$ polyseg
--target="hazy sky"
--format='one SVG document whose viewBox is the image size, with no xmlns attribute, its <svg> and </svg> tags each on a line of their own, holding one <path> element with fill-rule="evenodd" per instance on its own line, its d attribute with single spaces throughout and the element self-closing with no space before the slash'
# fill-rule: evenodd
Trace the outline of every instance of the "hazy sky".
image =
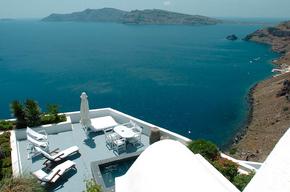
<svg viewBox="0 0 290 192">
<path fill-rule="evenodd" d="M 88 8 L 96 8 L 111 7 L 125 10 L 140 9 L 155 8 L 192 14 L 199 14 L 208 16 L 225 17 L 267 17 L 290 18 L 290 0 L 0 0 L 0 18 L 40 18 L 48 15 L 52 13 L 67 13 L 75 11 L 79 11 Z"/>
</svg>

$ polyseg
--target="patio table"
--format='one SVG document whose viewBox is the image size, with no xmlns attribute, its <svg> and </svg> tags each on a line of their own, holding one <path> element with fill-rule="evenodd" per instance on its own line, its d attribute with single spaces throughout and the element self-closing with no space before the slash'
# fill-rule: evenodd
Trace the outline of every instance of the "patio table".
<svg viewBox="0 0 290 192">
<path fill-rule="evenodd" d="M 115 132 L 123 138 L 127 138 L 126 139 L 134 137 L 135 133 L 133 130 L 127 127 L 122 125 L 119 125 L 117 126 L 113 129 L 114 131 Z"/>
</svg>

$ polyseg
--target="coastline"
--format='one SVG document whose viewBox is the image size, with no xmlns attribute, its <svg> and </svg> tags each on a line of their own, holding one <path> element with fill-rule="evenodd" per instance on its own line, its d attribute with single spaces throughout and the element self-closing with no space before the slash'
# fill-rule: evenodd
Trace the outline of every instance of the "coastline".
<svg viewBox="0 0 290 192">
<path fill-rule="evenodd" d="M 268 78 L 259 82 L 249 90 L 247 101 L 248 101 L 249 109 L 245 124 L 236 135 L 233 140 L 230 151 L 232 156 L 239 159 L 263 162 L 279 140 L 288 129 L 290 124 L 290 99 L 289 101 L 290 87 L 288 83 L 290 79 L 290 21 L 279 24 L 275 27 L 269 27 L 264 29 L 258 30 L 253 33 L 248 35 L 245 40 L 269 45 L 272 47 L 272 51 L 280 53 L 280 57 L 272 61 L 273 65 L 278 67 L 282 73 L 279 75 Z"/>
<path fill-rule="evenodd" d="M 251 88 L 248 94 L 248 99 L 249 109 L 248 116 L 246 122 L 244 126 L 238 133 L 235 137 L 231 148 L 235 149 L 236 153 L 232 155 L 233 157 L 244 160 L 249 160 L 254 161 L 263 162 L 279 140 L 288 129 L 290 124 L 290 115 L 288 109 L 290 109 L 290 105 L 285 97 L 276 97 L 277 93 L 281 88 L 285 79 L 290 79 L 290 74 L 286 73 L 277 77 L 271 77 L 258 83 Z"/>
<path fill-rule="evenodd" d="M 246 119 L 242 124 L 237 133 L 234 137 L 229 145 L 228 150 L 232 148 L 232 146 L 238 144 L 247 133 L 248 128 L 251 123 L 251 122 L 253 118 L 253 101 L 254 103 L 253 95 L 257 86 L 260 83 L 258 82 L 257 82 L 250 88 L 246 97 L 247 107 L 248 108 L 247 111 Z"/>
</svg>

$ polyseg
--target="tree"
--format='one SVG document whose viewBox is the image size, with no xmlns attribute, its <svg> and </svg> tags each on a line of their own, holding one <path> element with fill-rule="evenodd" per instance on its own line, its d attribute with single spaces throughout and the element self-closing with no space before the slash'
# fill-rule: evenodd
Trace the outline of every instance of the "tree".
<svg viewBox="0 0 290 192">
<path fill-rule="evenodd" d="M 27 99 L 25 103 L 25 108 L 24 110 L 25 114 L 25 118 L 29 127 L 35 127 L 41 125 L 41 111 L 39 106 L 36 101 L 29 99 Z"/>
<path fill-rule="evenodd" d="M 12 102 L 10 106 L 11 110 L 13 114 L 16 119 L 16 128 L 23 128 L 27 127 L 27 122 L 25 116 L 25 112 L 23 106 L 19 101 L 16 100 Z"/>
<path fill-rule="evenodd" d="M 220 156 L 217 146 L 213 143 L 209 141 L 201 140 L 197 140 L 190 142 L 188 145 L 188 147 L 193 153 L 202 155 L 205 158 L 210 161 L 214 161 L 215 160 Z"/>
</svg>

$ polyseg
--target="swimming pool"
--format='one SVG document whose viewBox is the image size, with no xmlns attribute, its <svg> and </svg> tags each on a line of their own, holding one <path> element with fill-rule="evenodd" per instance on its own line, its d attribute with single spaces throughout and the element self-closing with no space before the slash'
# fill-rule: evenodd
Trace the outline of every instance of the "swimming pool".
<svg viewBox="0 0 290 192">
<path fill-rule="evenodd" d="M 102 186 L 103 190 L 106 191 L 115 191 L 115 178 L 124 175 L 142 152 L 141 150 L 141 152 L 137 152 L 120 157 L 116 157 L 104 160 L 92 162 L 91 164 L 91 168 L 92 174 L 96 182 L 97 183 Z"/>
</svg>

